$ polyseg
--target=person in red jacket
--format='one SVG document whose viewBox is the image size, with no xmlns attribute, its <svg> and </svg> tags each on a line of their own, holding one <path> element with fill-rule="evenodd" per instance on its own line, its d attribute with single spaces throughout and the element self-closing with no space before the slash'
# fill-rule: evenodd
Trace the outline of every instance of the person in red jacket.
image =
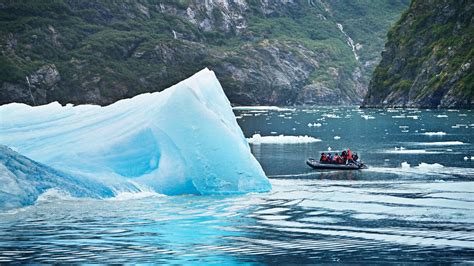
<svg viewBox="0 0 474 266">
<path fill-rule="evenodd" d="M 327 157 L 325 153 L 321 153 L 320 162 L 326 162 L 327 161 Z"/>
</svg>

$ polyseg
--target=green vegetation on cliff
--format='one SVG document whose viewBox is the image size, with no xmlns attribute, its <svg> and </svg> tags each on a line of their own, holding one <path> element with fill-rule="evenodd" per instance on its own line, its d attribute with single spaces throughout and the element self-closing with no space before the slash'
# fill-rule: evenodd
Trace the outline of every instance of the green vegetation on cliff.
<svg viewBox="0 0 474 266">
<path fill-rule="evenodd" d="M 382 60 L 375 70 L 369 87 L 369 91 L 364 101 L 365 106 L 406 106 L 436 108 L 472 108 L 474 101 L 474 86 L 472 60 L 474 56 L 474 29 L 473 23 L 474 2 L 465 0 L 458 1 L 436 0 L 414 0 L 409 9 L 402 16 L 400 20 L 388 33 L 388 41 L 382 56 Z"/>
<path fill-rule="evenodd" d="M 385 32 L 408 5 L 407 0 L 390 0 L 376 1 L 360 0 L 343 3 L 337 0 L 288 2 L 251 0 L 245 1 L 220 1 L 216 3 L 192 0 L 86 1 L 62 0 L 29 1 L 21 0 L 0 2 L 0 104 L 14 101 L 32 104 L 43 104 L 51 101 L 106 104 L 144 92 L 159 91 L 208 66 L 216 72 L 231 101 L 236 104 L 268 104 L 285 105 L 299 103 L 319 103 L 340 104 L 357 103 L 365 93 L 369 76 L 377 60 L 384 41 Z"/>
</svg>

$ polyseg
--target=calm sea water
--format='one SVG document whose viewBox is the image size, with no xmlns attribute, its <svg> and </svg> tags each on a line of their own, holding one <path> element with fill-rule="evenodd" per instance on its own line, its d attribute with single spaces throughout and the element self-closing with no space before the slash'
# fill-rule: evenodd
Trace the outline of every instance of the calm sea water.
<svg viewBox="0 0 474 266">
<path fill-rule="evenodd" d="M 263 136 L 311 136 L 322 141 L 287 145 L 285 137 L 270 139 L 274 143 L 251 145 L 252 151 L 272 181 L 273 190 L 269 193 L 234 196 L 166 196 L 125 195 L 109 200 L 73 199 L 57 195 L 44 196 L 36 205 L 0 214 L 0 262 L 76 263 L 80 262 L 107 263 L 137 262 L 215 264 L 249 263 L 254 264 L 342 262 L 474 262 L 474 156 L 474 113 L 470 111 L 423 111 L 414 109 L 394 110 L 363 110 L 354 107 L 342 108 L 305 108 L 270 110 L 235 110 L 239 123 L 248 138 L 257 133 Z M 349 148 L 359 153 L 361 159 L 371 168 L 361 171 L 315 171 L 305 165 L 306 157 L 315 157 L 329 148 L 336 150 Z"/>
</svg>

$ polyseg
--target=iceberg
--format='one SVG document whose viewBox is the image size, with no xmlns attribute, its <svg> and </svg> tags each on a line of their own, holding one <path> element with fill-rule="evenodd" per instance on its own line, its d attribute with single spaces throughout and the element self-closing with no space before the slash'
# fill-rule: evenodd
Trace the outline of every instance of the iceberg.
<svg viewBox="0 0 474 266">
<path fill-rule="evenodd" d="M 115 194 L 110 188 L 99 182 L 83 177 L 75 177 L 56 170 L 21 155 L 4 145 L 0 145 L 0 184 L 0 210 L 10 209 L 32 204 L 37 200 L 40 195 L 46 194 L 53 189 L 57 190 L 68 196 L 77 197 L 99 198 L 104 197 L 111 197 Z"/>
<path fill-rule="evenodd" d="M 72 177 L 81 178 L 81 183 L 88 183 L 82 188 L 86 189 L 90 184 L 88 180 L 105 187 L 102 197 L 108 196 L 111 190 L 116 195 L 118 190 L 126 190 L 129 184 L 134 189 L 145 190 L 167 195 L 192 194 L 226 194 L 269 191 L 271 186 L 261 166 L 251 153 L 249 145 L 236 121 L 231 105 L 214 73 L 206 68 L 187 79 L 161 92 L 142 94 L 129 99 L 125 99 L 104 107 L 94 105 L 62 106 L 58 102 L 36 107 L 15 103 L 0 106 L 0 144 L 8 146 L 20 154 Z"/>
</svg>

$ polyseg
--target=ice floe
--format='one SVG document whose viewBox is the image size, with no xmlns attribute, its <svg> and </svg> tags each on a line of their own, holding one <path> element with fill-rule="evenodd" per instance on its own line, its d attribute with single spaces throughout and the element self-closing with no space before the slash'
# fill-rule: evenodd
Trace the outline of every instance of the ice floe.
<svg viewBox="0 0 474 266">
<path fill-rule="evenodd" d="M 292 111 L 296 110 L 293 108 L 288 108 L 273 106 L 236 106 L 231 109 L 236 110 L 257 110 L 274 111 Z"/>
<path fill-rule="evenodd" d="M 435 151 L 429 151 L 422 149 L 406 149 L 402 147 L 400 148 L 383 152 L 384 153 L 404 154 L 437 154 L 441 152 Z"/>
<path fill-rule="evenodd" d="M 441 142 L 425 142 L 413 143 L 413 145 L 426 146 L 446 146 L 461 145 L 465 145 L 467 144 L 460 141 L 443 141 Z"/>
<path fill-rule="evenodd" d="M 448 134 L 445 132 L 438 131 L 440 132 L 427 132 L 423 133 L 424 135 L 431 136 L 442 136 Z"/>
<path fill-rule="evenodd" d="M 287 136 L 283 135 L 275 136 L 262 136 L 259 134 L 254 134 L 252 137 L 247 139 L 248 142 L 255 145 L 260 144 L 295 144 L 308 143 L 321 142 L 322 140 L 320 139 L 305 135 L 306 136 Z"/>
<path fill-rule="evenodd" d="M 375 117 L 370 115 L 361 115 L 362 118 L 366 120 L 373 119 L 375 119 Z"/>
</svg>

